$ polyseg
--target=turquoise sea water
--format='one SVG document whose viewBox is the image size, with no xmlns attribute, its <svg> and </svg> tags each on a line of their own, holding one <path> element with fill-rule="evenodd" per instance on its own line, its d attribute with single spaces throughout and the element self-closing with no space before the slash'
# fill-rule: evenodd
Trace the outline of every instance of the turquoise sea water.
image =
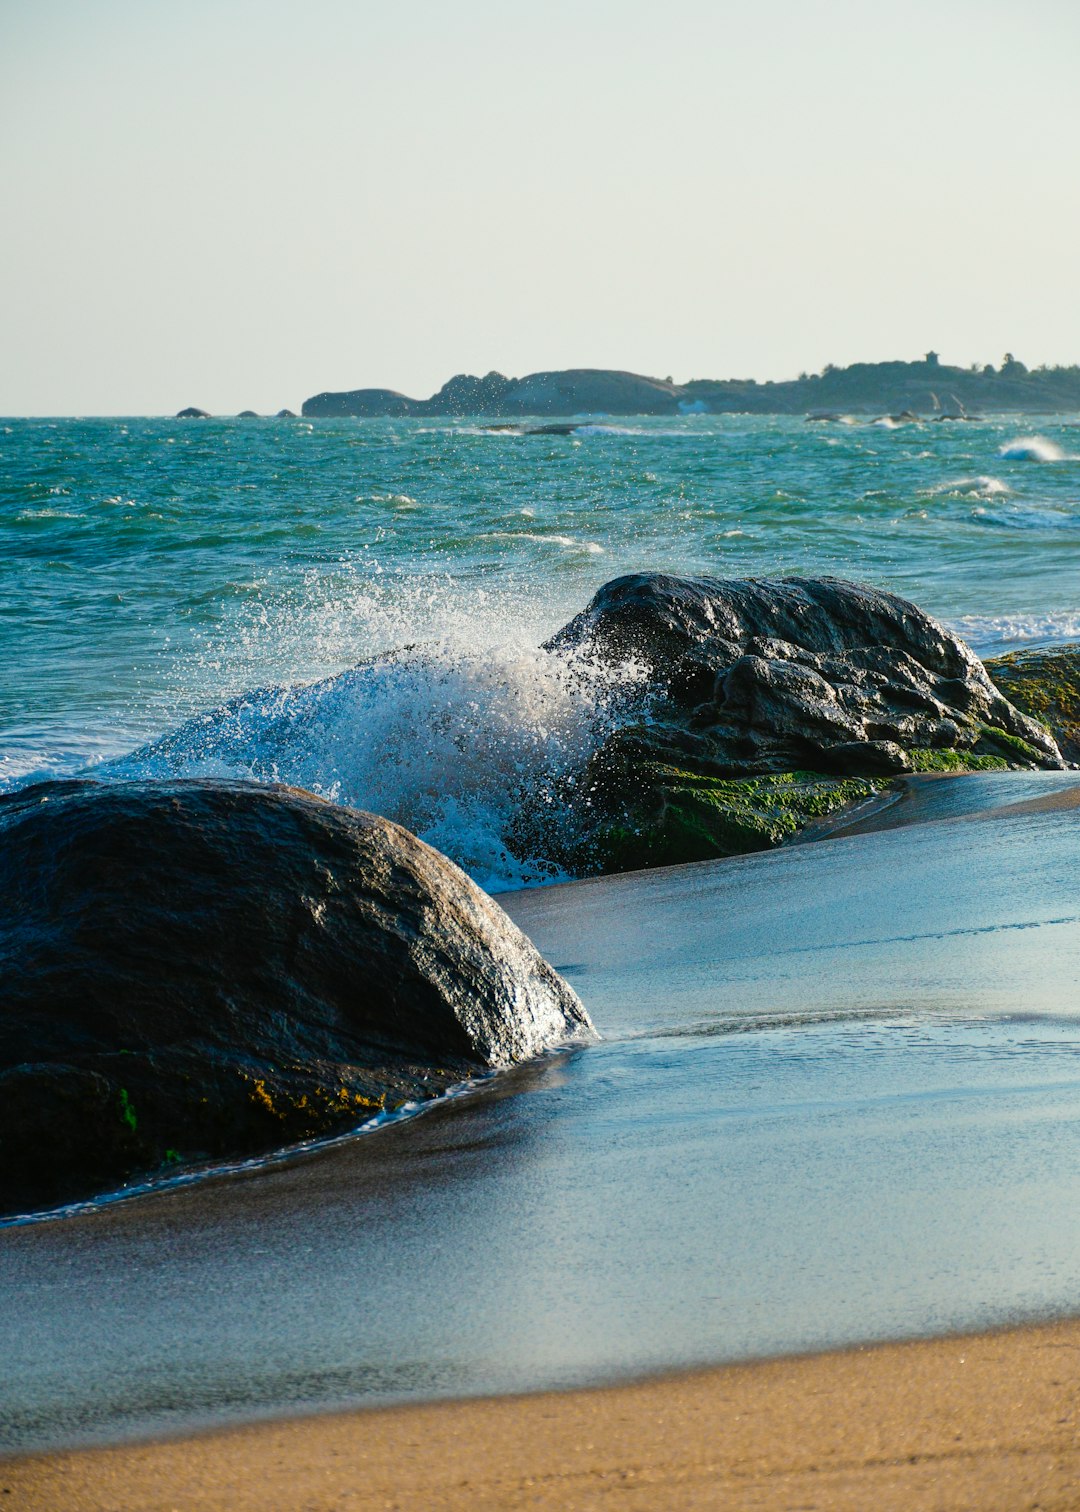
<svg viewBox="0 0 1080 1512">
<path fill-rule="evenodd" d="M 285 779 L 403 820 L 496 889 L 543 877 L 543 857 L 518 864 L 502 848 L 505 792 L 516 781 L 538 787 L 589 750 L 617 688 L 577 674 L 535 648 L 609 577 L 653 568 L 721 574 L 836 573 L 895 589 L 959 628 L 979 651 L 1080 635 L 1080 421 L 1003 419 L 979 424 L 811 424 L 782 417 L 591 421 L 566 438 L 492 433 L 467 423 L 270 420 L 11 420 L 0 425 L 0 782 L 7 785 L 112 760 L 246 691 L 265 690 L 240 713 L 210 722 L 176 747 L 125 765 L 125 771 L 228 771 Z M 383 651 L 425 642 L 409 663 L 291 696 L 280 689 L 329 677 Z"/>
</svg>

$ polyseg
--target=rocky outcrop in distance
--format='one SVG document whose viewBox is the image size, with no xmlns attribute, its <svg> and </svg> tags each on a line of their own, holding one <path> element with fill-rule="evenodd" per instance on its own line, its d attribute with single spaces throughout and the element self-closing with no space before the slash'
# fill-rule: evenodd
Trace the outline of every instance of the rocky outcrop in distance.
<svg viewBox="0 0 1080 1512">
<path fill-rule="evenodd" d="M 271 416 L 263 416 L 251 409 L 245 409 L 239 412 L 235 418 L 297 418 L 296 413 L 288 408 L 283 408 Z M 196 418 L 213 418 L 212 413 L 192 405 L 177 412 L 175 418 L 191 419 Z"/>
<path fill-rule="evenodd" d="M 432 1097 L 469 1077 L 521 1061 L 557 1044 L 594 1035 L 587 1014 L 575 995 L 496 904 L 445 858 L 393 823 L 291 789 L 194 779 L 164 783 L 67 781 L 38 785 L 0 798 L 0 904 L 6 963 L 0 983 L 0 1212 L 12 1213 L 78 1199 L 192 1162 L 259 1154 L 305 1138 L 353 1129 L 388 1109 Z"/>
<path fill-rule="evenodd" d="M 414 399 L 393 390 L 374 388 L 321 393 L 306 400 L 301 411 L 307 417 L 512 417 L 552 415 L 672 415 L 700 413 L 810 414 L 823 420 L 853 412 L 889 419 L 890 423 L 910 423 L 919 419 L 976 420 L 979 411 L 1050 412 L 1080 410 L 1080 367 L 1029 370 L 1010 357 L 999 368 L 967 369 L 942 364 L 932 352 L 920 362 L 857 363 L 788 381 L 724 380 L 703 379 L 682 383 L 615 370 L 593 369 L 552 370 L 512 379 L 494 371 L 483 377 L 456 375 L 429 399 Z"/>
<path fill-rule="evenodd" d="M 611 871 L 746 852 L 790 840 L 808 821 L 873 793 L 902 772 L 1063 767 L 1065 763 L 1049 730 L 1009 702 L 965 643 L 913 604 L 891 593 L 836 579 L 724 580 L 649 573 L 615 579 L 601 588 L 586 609 L 547 643 L 550 649 L 612 664 L 631 659 L 647 667 L 649 693 L 639 713 L 609 735 L 564 796 L 582 821 L 565 859 L 576 870 Z M 544 821 L 525 815 L 521 840 L 537 843 L 528 826 Z"/>
<path fill-rule="evenodd" d="M 494 372 L 482 378 L 462 374 L 453 378 L 429 400 L 415 400 L 394 391 L 373 389 L 321 394 L 305 401 L 301 413 L 306 416 L 349 416 L 372 417 L 496 415 L 503 416 L 592 413 L 669 415 L 678 411 L 678 391 L 673 383 L 622 372 L 602 370 L 568 370 L 534 373 L 522 379 L 511 379 Z"/>
</svg>

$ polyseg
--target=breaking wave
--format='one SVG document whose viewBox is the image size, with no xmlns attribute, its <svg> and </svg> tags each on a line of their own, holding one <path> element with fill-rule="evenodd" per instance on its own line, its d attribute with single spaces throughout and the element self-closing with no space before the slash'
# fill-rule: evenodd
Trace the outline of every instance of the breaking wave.
<svg viewBox="0 0 1080 1512">
<path fill-rule="evenodd" d="M 261 688 L 195 717 L 164 737 L 95 773 L 107 777 L 229 776 L 301 786 L 330 800 L 376 812 L 399 822 L 457 862 L 491 893 L 560 879 L 560 872 L 547 857 L 555 847 L 546 842 L 533 854 L 512 837 L 524 805 L 539 819 L 533 832 L 551 839 L 568 817 L 558 797 L 559 785 L 582 768 L 606 732 L 639 702 L 645 683 L 644 669 L 630 662 L 605 669 L 576 657 L 511 643 L 482 653 L 443 642 L 410 647 L 310 684 Z"/>
<path fill-rule="evenodd" d="M 949 627 L 965 640 L 979 656 L 985 657 L 1027 645 L 1052 644 L 1080 640 L 1080 609 L 1046 613 L 1021 613 L 990 615 L 967 615 L 947 621 Z"/>
<path fill-rule="evenodd" d="M 989 474 L 953 479 L 920 491 L 923 497 L 955 496 L 988 499 L 1009 495 L 1013 492 L 1008 483 Z"/>
<path fill-rule="evenodd" d="M 1041 462 L 1057 462 L 1070 459 L 1058 444 L 1042 437 L 1018 438 L 1005 444 L 999 450 L 999 454 L 1002 458 L 1010 460 L 1027 460 Z"/>
</svg>

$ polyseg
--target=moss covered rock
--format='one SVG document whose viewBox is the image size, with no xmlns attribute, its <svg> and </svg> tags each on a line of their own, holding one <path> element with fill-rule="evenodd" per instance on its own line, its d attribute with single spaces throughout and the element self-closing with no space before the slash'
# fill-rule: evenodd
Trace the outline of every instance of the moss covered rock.
<svg viewBox="0 0 1080 1512">
<path fill-rule="evenodd" d="M 598 825 L 590 838 L 588 862 L 598 871 L 613 872 L 718 858 L 768 849 L 795 837 L 808 823 L 835 810 L 872 797 L 877 789 L 871 782 L 853 778 L 831 778 L 818 773 L 796 772 L 741 779 L 719 779 L 659 763 L 643 768 L 637 775 L 645 790 L 638 800 L 624 804 L 618 816 Z"/>
<path fill-rule="evenodd" d="M 996 687 L 1019 709 L 1048 728 L 1054 736 L 1063 757 L 1071 763 L 1080 763 L 1080 643 L 1072 643 L 1048 649 L 1025 649 L 986 661 L 986 670 Z"/>
</svg>

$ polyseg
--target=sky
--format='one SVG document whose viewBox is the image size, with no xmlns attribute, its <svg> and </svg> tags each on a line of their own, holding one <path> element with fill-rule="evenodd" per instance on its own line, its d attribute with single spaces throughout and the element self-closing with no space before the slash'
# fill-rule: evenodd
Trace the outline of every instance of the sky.
<svg viewBox="0 0 1080 1512">
<path fill-rule="evenodd" d="M 738 0 L 683 0 L 675 7 L 637 0 L 417 0 L 395 5 L 337 0 L 0 0 L 0 414 L 166 414 L 192 403 L 219 413 L 294 407 L 318 390 L 381 386 L 424 397 L 457 371 L 523 373 L 570 366 L 620 367 L 657 376 L 787 378 L 832 363 L 918 357 L 932 346 L 946 362 L 998 362 L 1007 349 L 1029 364 L 1080 362 L 1080 6 L 1073 0 Z"/>
</svg>

